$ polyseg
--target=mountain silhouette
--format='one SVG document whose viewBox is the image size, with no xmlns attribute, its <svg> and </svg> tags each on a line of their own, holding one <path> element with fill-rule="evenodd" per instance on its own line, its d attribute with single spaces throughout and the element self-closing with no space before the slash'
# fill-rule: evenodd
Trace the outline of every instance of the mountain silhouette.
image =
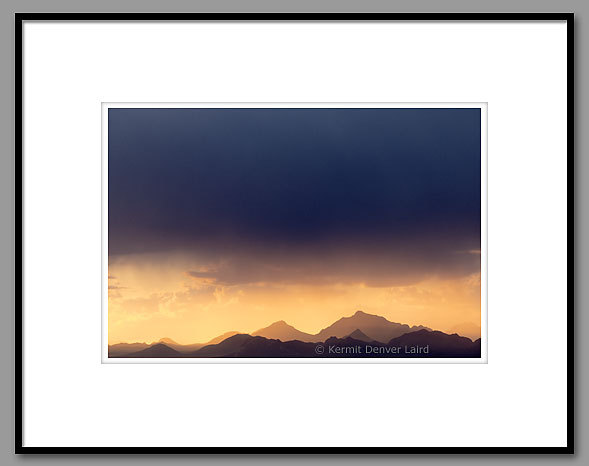
<svg viewBox="0 0 589 466">
<path fill-rule="evenodd" d="M 108 353 L 109 357 L 119 357 L 148 348 L 150 345 L 146 343 L 117 343 L 119 344 L 109 345 L 108 348 Z"/>
<path fill-rule="evenodd" d="M 454 334 L 450 335 L 439 331 L 431 331 L 421 330 L 414 332 L 408 333 L 391 340 L 388 345 L 396 347 L 423 347 L 428 346 L 428 353 L 418 354 L 414 357 L 480 357 L 481 353 L 481 339 L 473 341 L 468 338 Z"/>
<path fill-rule="evenodd" d="M 430 330 L 429 328 L 422 326 L 416 326 L 410 327 L 409 325 L 392 322 L 383 317 L 363 312 L 359 310 L 353 316 L 341 318 L 333 324 L 314 335 L 302 332 L 283 321 L 279 321 L 274 323 L 268 327 L 258 330 L 251 335 L 256 336 L 261 336 L 272 339 L 278 339 L 282 341 L 297 340 L 305 342 L 321 342 L 331 337 L 343 338 L 358 330 L 365 336 L 359 339 L 365 341 L 378 341 L 386 344 L 391 339 L 406 333 L 423 329 Z"/>
<path fill-rule="evenodd" d="M 331 337 L 321 343 L 304 342 L 297 340 L 283 341 L 245 334 L 240 334 L 230 337 L 219 344 L 209 345 L 194 352 L 182 356 L 194 358 L 342 358 L 421 358 L 425 357 L 434 358 L 473 358 L 480 357 L 480 340 L 473 342 L 468 338 L 455 335 L 449 335 L 442 332 L 422 330 L 405 334 L 391 340 L 389 344 L 376 341 L 367 342 L 358 338 L 367 337 L 360 332 L 352 332 L 355 337 L 351 335 L 344 338 Z"/>
<path fill-rule="evenodd" d="M 455 333 L 469 338 L 473 341 L 481 337 L 481 327 L 473 323 L 465 322 L 467 323 L 462 323 L 455 326 L 450 329 L 447 333 L 451 334 Z"/>
<path fill-rule="evenodd" d="M 167 345 L 173 346 L 174 345 L 179 345 L 175 341 L 170 338 L 166 337 L 159 339 L 158 343 L 163 343 Z"/>
<path fill-rule="evenodd" d="M 156 343 L 149 345 L 145 343 L 122 343 L 109 346 L 109 357 L 150 358 L 290 358 L 374 357 L 431 358 L 475 358 L 481 355 L 481 338 L 474 341 L 466 337 L 432 330 L 423 326 L 410 326 L 389 321 L 383 317 L 358 311 L 353 316 L 341 318 L 315 335 L 302 332 L 283 321 L 278 321 L 251 334 L 228 332 L 215 338 L 204 344 L 181 345 L 169 338 L 163 338 Z"/>
<path fill-rule="evenodd" d="M 219 343 L 232 336 L 240 333 L 241 332 L 234 331 L 230 331 L 212 339 L 206 343 L 200 346 L 204 346 Z"/>
<path fill-rule="evenodd" d="M 297 330 L 296 328 L 288 324 L 284 321 L 278 321 L 267 327 L 258 330 L 252 333 L 252 336 L 261 336 L 270 339 L 277 339 L 283 341 L 297 340 L 307 342 L 315 341 L 313 335 Z"/>
<path fill-rule="evenodd" d="M 117 358 L 126 357 L 141 357 L 132 355 L 133 353 L 153 347 L 159 344 L 163 344 L 168 347 L 180 353 L 184 354 L 193 352 L 208 345 L 219 343 L 231 336 L 236 334 L 239 332 L 231 331 L 218 336 L 206 343 L 180 344 L 170 338 L 166 337 L 162 338 L 156 342 L 150 344 L 144 343 L 122 343 L 111 345 L 109 345 L 108 350 L 109 357 Z M 162 350 L 160 349 L 153 350 L 154 354 Z M 147 357 L 159 357 L 157 356 L 144 356 Z"/>
<path fill-rule="evenodd" d="M 247 334 L 236 334 L 226 339 L 219 343 L 205 346 L 193 353 L 190 353 L 189 356 L 196 357 L 222 357 L 226 355 L 231 354 L 234 352 L 246 342 L 253 337 Z"/>
<path fill-rule="evenodd" d="M 183 357 L 184 353 L 179 352 L 163 343 L 156 343 L 142 350 L 135 352 L 123 356 L 121 357 L 138 358 L 170 358 Z"/>
<path fill-rule="evenodd" d="M 331 337 L 343 338 L 358 329 L 372 340 L 387 343 L 392 339 L 406 333 L 421 330 L 431 330 L 423 326 L 416 326 L 410 327 L 409 325 L 391 322 L 383 317 L 363 312 L 359 310 L 352 317 L 343 317 L 328 327 L 320 331 L 315 337 L 314 341 L 324 341 Z"/>
<path fill-rule="evenodd" d="M 192 352 L 206 345 L 201 343 L 190 344 L 186 345 L 180 344 L 169 338 L 163 338 L 154 343 L 150 346 L 153 346 L 159 343 L 165 344 L 167 346 L 181 353 L 185 353 Z"/>
<path fill-rule="evenodd" d="M 294 340 L 283 342 L 277 339 L 269 339 L 264 337 L 245 334 L 239 334 L 231 337 L 216 345 L 210 345 L 188 355 L 190 357 L 206 357 L 213 358 L 224 357 L 237 358 L 241 357 L 249 358 L 274 357 L 278 358 L 287 357 L 309 357 L 314 355 L 314 344 Z"/>
<path fill-rule="evenodd" d="M 449 335 L 442 332 L 422 330 L 405 334 L 393 339 L 387 344 L 376 341 L 367 342 L 350 336 L 343 338 L 331 337 L 321 343 L 304 342 L 296 340 L 284 341 L 245 334 L 234 335 L 217 344 L 209 345 L 190 353 L 181 353 L 163 343 L 158 343 L 147 348 L 124 356 L 131 358 L 319 358 L 476 358 L 480 357 L 480 339 L 473 342 L 469 339 L 455 334 Z M 360 332 L 355 332 L 356 337 L 361 336 Z"/>
<path fill-rule="evenodd" d="M 356 340 L 366 342 L 370 342 L 375 340 L 371 338 L 364 334 L 361 330 L 357 329 L 356 330 L 346 337 L 346 338 L 350 338 Z"/>
</svg>

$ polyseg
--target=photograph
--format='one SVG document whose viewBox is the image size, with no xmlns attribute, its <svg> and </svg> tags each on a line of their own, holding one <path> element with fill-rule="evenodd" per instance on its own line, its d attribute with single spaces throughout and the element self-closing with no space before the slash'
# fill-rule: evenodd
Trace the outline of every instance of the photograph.
<svg viewBox="0 0 589 466">
<path fill-rule="evenodd" d="M 282 107 L 153 107 L 147 106 L 107 107 L 108 259 L 107 279 L 108 359 L 135 358 L 216 359 L 220 358 L 407 359 L 481 358 L 481 168 L 481 107 Z"/>
</svg>

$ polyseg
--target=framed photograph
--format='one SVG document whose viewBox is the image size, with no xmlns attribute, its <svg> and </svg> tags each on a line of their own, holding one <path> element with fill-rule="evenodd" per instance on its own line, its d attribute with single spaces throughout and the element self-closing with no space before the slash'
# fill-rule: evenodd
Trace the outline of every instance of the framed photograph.
<svg viewBox="0 0 589 466">
<path fill-rule="evenodd" d="M 36 452 L 210 452 L 573 453 L 572 231 L 573 83 L 573 14 L 16 14 L 17 96 L 17 175 L 22 257 L 17 272 L 22 299 L 17 305 L 17 453 Z M 370 430 L 348 429 L 370 417 Z M 229 423 L 233 416 L 248 422 Z"/>
</svg>

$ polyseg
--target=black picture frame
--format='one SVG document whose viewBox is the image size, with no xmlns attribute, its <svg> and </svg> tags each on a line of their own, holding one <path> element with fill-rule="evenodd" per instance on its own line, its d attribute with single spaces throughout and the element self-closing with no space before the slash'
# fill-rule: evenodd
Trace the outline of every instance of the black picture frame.
<svg viewBox="0 0 589 466">
<path fill-rule="evenodd" d="M 15 316 L 15 454 L 290 454 L 573 454 L 575 437 L 574 368 L 574 274 L 575 266 L 574 237 L 574 13 L 15 13 L 15 165 L 16 169 L 15 222 L 16 253 L 15 274 L 16 283 Z M 27 447 L 23 445 L 23 284 L 23 127 L 22 123 L 23 111 L 23 21 L 472 21 L 566 21 L 567 27 L 567 263 L 567 445 L 563 447 Z"/>
</svg>

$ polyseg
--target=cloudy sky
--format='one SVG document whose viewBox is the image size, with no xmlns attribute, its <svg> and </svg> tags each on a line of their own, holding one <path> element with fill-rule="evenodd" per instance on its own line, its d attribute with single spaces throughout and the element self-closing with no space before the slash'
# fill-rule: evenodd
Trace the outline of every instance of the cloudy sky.
<svg viewBox="0 0 589 466">
<path fill-rule="evenodd" d="M 365 109 L 347 108 L 273 109 L 136 109 L 110 109 L 108 126 L 109 341 L 151 341 L 167 336 L 183 343 L 203 341 L 230 330 L 249 332 L 281 319 L 304 331 L 313 333 L 360 308 L 398 322 L 426 325 L 444 330 L 466 323 L 480 324 L 480 109 Z"/>
</svg>

